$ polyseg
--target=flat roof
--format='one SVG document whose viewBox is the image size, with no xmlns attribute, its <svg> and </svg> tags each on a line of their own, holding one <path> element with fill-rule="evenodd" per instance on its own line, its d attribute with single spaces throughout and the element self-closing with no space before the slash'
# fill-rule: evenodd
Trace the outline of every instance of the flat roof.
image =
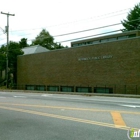
<svg viewBox="0 0 140 140">
<path fill-rule="evenodd" d="M 82 43 L 80 42 L 90 41 L 102 39 L 104 39 L 116 37 L 128 35 L 132 34 L 136 34 L 136 36 L 140 36 L 140 30 L 135 30 L 131 31 L 128 31 L 120 33 L 108 35 L 105 36 L 105 35 L 97 37 L 96 37 L 85 39 L 81 40 L 83 39 L 80 40 L 71 42 L 71 44 Z M 98 35 L 94 35 L 92 36 L 96 36 Z"/>
</svg>

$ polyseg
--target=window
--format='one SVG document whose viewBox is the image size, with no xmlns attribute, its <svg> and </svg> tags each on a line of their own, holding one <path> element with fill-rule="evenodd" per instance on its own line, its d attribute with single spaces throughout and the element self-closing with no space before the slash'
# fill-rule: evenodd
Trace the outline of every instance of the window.
<svg viewBox="0 0 140 140">
<path fill-rule="evenodd" d="M 108 39 L 102 39 L 101 41 L 102 43 L 107 42 L 108 42 Z"/>
<path fill-rule="evenodd" d="M 85 43 L 87 44 L 92 44 L 93 42 L 92 41 L 88 41 L 88 42 Z"/>
<path fill-rule="evenodd" d="M 116 38 L 109 38 L 108 41 L 116 41 L 118 39 Z"/>
<path fill-rule="evenodd" d="M 35 90 L 35 86 L 33 85 L 26 85 L 26 90 Z"/>
<path fill-rule="evenodd" d="M 74 91 L 74 87 L 68 86 L 61 86 L 61 91 L 66 92 L 73 92 Z"/>
<path fill-rule="evenodd" d="M 72 47 L 77 47 L 79 45 L 77 44 L 72 44 Z"/>
<path fill-rule="evenodd" d="M 36 90 L 45 91 L 45 86 L 43 85 L 37 85 L 36 88 Z"/>
<path fill-rule="evenodd" d="M 94 89 L 94 93 L 113 93 L 113 88 L 103 87 L 95 87 Z"/>
<path fill-rule="evenodd" d="M 100 40 L 97 40 L 93 41 L 93 44 L 97 44 L 100 43 Z"/>
<path fill-rule="evenodd" d="M 129 37 L 127 36 L 120 36 L 119 35 L 118 40 L 127 39 Z"/>
<path fill-rule="evenodd" d="M 76 92 L 82 92 L 87 93 L 92 92 L 92 88 L 90 87 L 76 87 Z"/>
<path fill-rule="evenodd" d="M 59 86 L 47 86 L 47 90 L 50 91 L 59 91 Z"/>
<path fill-rule="evenodd" d="M 86 45 L 86 42 L 84 42 L 83 41 L 82 46 Z"/>
<path fill-rule="evenodd" d="M 129 38 L 136 37 L 136 34 L 132 34 L 128 36 Z"/>
</svg>

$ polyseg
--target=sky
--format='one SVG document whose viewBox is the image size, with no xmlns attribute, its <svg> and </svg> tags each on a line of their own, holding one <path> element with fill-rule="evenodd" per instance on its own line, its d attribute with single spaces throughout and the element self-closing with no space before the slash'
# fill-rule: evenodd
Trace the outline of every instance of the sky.
<svg viewBox="0 0 140 140">
<path fill-rule="evenodd" d="M 5 0 L 1 1 L 0 8 L 0 12 L 15 14 L 15 16 L 9 16 L 9 40 L 18 42 L 22 38 L 27 38 L 30 45 L 32 40 L 40 33 L 42 29 L 46 29 L 53 36 L 65 34 L 73 32 L 81 31 L 89 29 L 94 29 L 89 31 L 85 32 L 81 32 L 76 34 L 67 35 L 63 36 L 55 37 L 55 42 L 59 42 L 63 45 L 66 46 L 66 45 L 70 47 L 70 42 L 75 41 L 74 39 L 82 37 L 91 36 L 96 37 L 97 34 L 103 33 L 116 30 L 122 29 L 124 27 L 120 24 L 115 26 L 109 26 L 111 27 L 96 29 L 93 28 L 101 27 L 114 24 L 119 23 L 124 19 L 126 19 L 126 17 L 129 12 L 135 5 L 139 3 L 139 0 L 129 0 L 125 1 L 115 0 L 26 0 L 22 1 L 18 0 Z M 7 16 L 0 13 L 0 46 L 6 43 L 6 34 L 3 33 L 7 24 Z M 67 41 L 67 42 L 61 42 L 63 41 Z M 66 40 L 73 40 L 69 41 Z"/>
</svg>

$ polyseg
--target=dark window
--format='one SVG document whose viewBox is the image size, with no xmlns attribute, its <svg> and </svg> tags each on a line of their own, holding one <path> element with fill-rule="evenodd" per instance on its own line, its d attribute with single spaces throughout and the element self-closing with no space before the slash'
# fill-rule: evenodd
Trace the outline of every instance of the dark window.
<svg viewBox="0 0 140 140">
<path fill-rule="evenodd" d="M 107 42 L 108 42 L 108 39 L 102 39 L 101 41 L 102 43 Z"/>
<path fill-rule="evenodd" d="M 37 85 L 36 88 L 36 90 L 45 91 L 46 89 L 44 85 Z"/>
<path fill-rule="evenodd" d="M 35 86 L 33 85 L 26 85 L 26 90 L 35 90 Z"/>
<path fill-rule="evenodd" d="M 59 86 L 47 86 L 47 90 L 50 91 L 59 91 Z"/>
<path fill-rule="evenodd" d="M 87 44 L 92 44 L 93 42 L 92 41 L 88 41 L 88 42 L 85 43 Z"/>
<path fill-rule="evenodd" d="M 136 34 L 132 34 L 128 36 L 129 38 L 136 37 Z"/>
<path fill-rule="evenodd" d="M 93 41 L 93 44 L 97 44 L 100 43 L 100 40 L 97 40 Z"/>
<path fill-rule="evenodd" d="M 113 93 L 113 88 L 105 87 L 94 87 L 94 93 Z"/>
<path fill-rule="evenodd" d="M 82 92 L 87 93 L 92 92 L 92 88 L 90 87 L 76 87 L 76 92 Z"/>
<path fill-rule="evenodd" d="M 72 47 L 77 47 L 79 45 L 77 44 L 72 44 Z"/>
<path fill-rule="evenodd" d="M 84 43 L 79 43 L 78 46 L 82 46 L 83 44 Z"/>
<path fill-rule="evenodd" d="M 119 36 L 118 39 L 119 40 L 127 39 L 129 37 L 127 36 Z"/>
<path fill-rule="evenodd" d="M 83 41 L 82 46 L 85 46 L 86 44 L 86 42 L 84 42 Z"/>
<path fill-rule="evenodd" d="M 61 91 L 66 92 L 73 92 L 74 91 L 74 87 L 72 86 L 61 86 Z"/>
<path fill-rule="evenodd" d="M 114 37 L 115 38 L 109 38 L 108 41 L 116 41 L 118 39 Z"/>
</svg>

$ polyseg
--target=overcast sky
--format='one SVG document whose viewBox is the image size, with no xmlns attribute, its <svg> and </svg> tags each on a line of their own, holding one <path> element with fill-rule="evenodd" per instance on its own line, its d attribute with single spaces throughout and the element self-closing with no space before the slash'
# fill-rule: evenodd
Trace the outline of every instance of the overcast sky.
<svg viewBox="0 0 140 140">
<path fill-rule="evenodd" d="M 0 11 L 7 13 L 8 12 L 11 14 L 15 14 L 15 16 L 10 16 L 9 19 L 10 32 L 9 36 L 9 40 L 18 41 L 22 38 L 27 38 L 29 42 L 36 37 L 39 32 L 44 28 L 49 31 L 52 36 L 64 34 L 66 33 L 89 29 L 113 24 L 120 23 L 120 21 L 126 18 L 127 14 L 134 5 L 138 4 L 140 0 L 126 0 L 128 1 L 118 0 L 23 0 L 25 1 L 17 0 L 3 0 L 0 4 Z M 110 31 L 117 30 L 123 28 L 120 24 L 117 26 L 112 26 L 108 28 L 103 28 L 99 30 L 93 30 L 89 32 L 85 32 L 71 35 L 67 36 L 57 37 L 55 39 L 56 42 L 87 36 L 93 35 Z M 0 27 L 4 30 L 7 23 L 7 19 L 6 15 L 0 14 Z M 0 45 L 6 43 L 6 36 L 0 28 Z M 70 46 L 70 42 L 66 42 L 61 44 Z"/>
</svg>

